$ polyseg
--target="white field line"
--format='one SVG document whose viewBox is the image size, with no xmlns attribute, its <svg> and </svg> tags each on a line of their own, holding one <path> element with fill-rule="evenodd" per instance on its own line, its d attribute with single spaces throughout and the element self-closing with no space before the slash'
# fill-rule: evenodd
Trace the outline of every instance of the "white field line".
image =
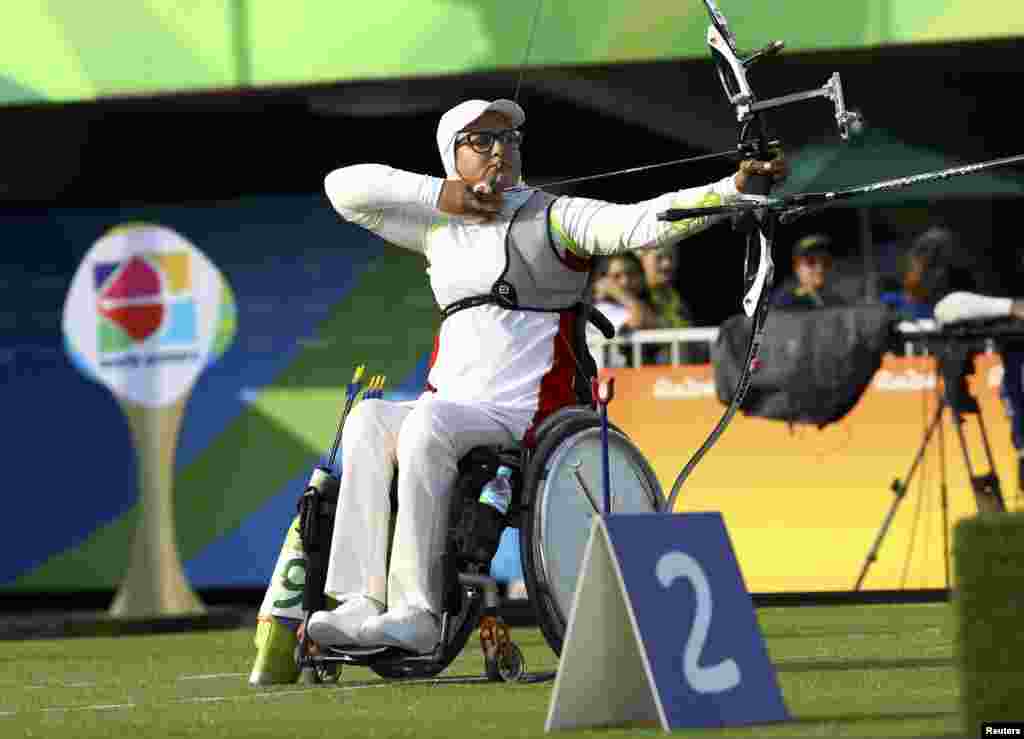
<svg viewBox="0 0 1024 739">
<path fill-rule="evenodd" d="M 35 690 L 59 688 L 85 688 L 96 687 L 100 684 L 93 682 L 70 682 L 66 683 L 32 684 L 24 686 L 26 690 Z M 213 674 L 183 675 L 177 678 L 178 681 L 209 680 L 216 679 L 221 679 L 245 677 L 249 673 L 215 673 Z"/>
<path fill-rule="evenodd" d="M 123 710 L 144 707 L 163 707 L 184 704 L 217 703 L 251 700 L 259 700 L 308 694 L 319 689 L 313 688 L 219 696 L 208 696 L 176 699 L 168 703 L 142 706 L 134 703 L 112 704 L 102 704 L 62 707 L 54 707 L 25 711 L 0 711 L 0 718 L 39 713 Z M 407 680 L 385 681 L 367 684 L 343 685 L 322 688 L 321 690 L 344 692 L 366 689 L 389 687 L 412 684 L 431 684 L 437 686 L 446 684 L 446 681 L 433 678 L 425 678 L 421 680 Z M 453 681 L 447 684 L 461 684 Z"/>
<path fill-rule="evenodd" d="M 137 704 L 131 703 L 123 704 L 98 704 L 85 706 L 63 707 L 55 707 L 40 709 L 40 712 L 63 712 L 86 711 L 95 711 L 118 710 L 137 707 Z"/>
</svg>

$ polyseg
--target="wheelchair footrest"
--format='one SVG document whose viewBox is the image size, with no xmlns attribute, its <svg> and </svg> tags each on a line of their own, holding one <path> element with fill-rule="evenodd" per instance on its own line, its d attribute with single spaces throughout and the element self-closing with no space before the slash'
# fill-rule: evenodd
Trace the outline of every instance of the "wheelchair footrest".
<svg viewBox="0 0 1024 739">
<path fill-rule="evenodd" d="M 352 645 L 354 646 L 330 646 L 322 648 L 323 652 L 326 656 L 351 656 L 355 658 L 361 658 L 381 655 L 392 648 L 387 646 L 366 647 Z"/>
<path fill-rule="evenodd" d="M 382 665 L 415 664 L 432 664 L 440 661 L 441 655 L 437 649 L 431 652 L 422 654 L 387 645 L 366 647 L 354 646 L 342 646 L 320 647 L 318 653 L 307 655 L 305 662 L 311 664 L 322 664 L 337 663 L 370 667 Z"/>
</svg>

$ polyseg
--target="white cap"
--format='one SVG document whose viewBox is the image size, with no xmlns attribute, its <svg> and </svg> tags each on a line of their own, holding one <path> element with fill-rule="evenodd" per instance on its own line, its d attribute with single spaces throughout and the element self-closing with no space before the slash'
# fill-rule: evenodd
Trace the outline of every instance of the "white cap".
<svg viewBox="0 0 1024 739">
<path fill-rule="evenodd" d="M 499 112 L 509 118 L 513 127 L 518 127 L 525 122 L 525 112 L 515 101 L 504 99 L 492 101 L 471 100 L 460 103 L 443 114 L 439 122 L 437 132 L 437 145 L 448 178 L 459 178 L 455 165 L 454 141 L 457 134 L 487 111 Z"/>
</svg>

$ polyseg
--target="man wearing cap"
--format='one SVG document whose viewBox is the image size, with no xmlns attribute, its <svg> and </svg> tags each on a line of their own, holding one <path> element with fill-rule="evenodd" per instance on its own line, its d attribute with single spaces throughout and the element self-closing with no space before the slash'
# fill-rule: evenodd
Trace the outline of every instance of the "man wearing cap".
<svg viewBox="0 0 1024 739">
<path fill-rule="evenodd" d="M 792 255 L 793 268 L 797 281 L 792 287 L 780 287 L 772 297 L 771 307 L 781 310 L 809 310 L 846 305 L 846 300 L 828 288 L 827 282 L 831 267 L 830 238 L 823 234 L 812 234 L 799 239 L 794 245 Z"/>
<path fill-rule="evenodd" d="M 668 246 L 718 221 L 708 216 L 672 223 L 658 221 L 655 214 L 668 208 L 713 205 L 734 201 L 752 173 L 782 180 L 787 172 L 784 160 L 742 163 L 736 173 L 712 184 L 669 193 L 645 202 L 623 205 L 576 197 L 557 197 L 527 186 L 522 179 L 523 108 L 511 100 L 469 100 L 444 113 L 437 128 L 437 144 L 446 175 L 443 179 L 371 163 L 344 167 L 326 175 L 326 194 L 339 215 L 396 245 L 420 253 L 443 318 L 435 344 L 426 391 L 415 401 L 364 400 L 351 412 L 344 429 L 341 486 L 325 590 L 342 604 L 334 610 L 315 613 L 309 621 L 310 638 L 325 645 L 389 645 L 421 653 L 431 651 L 439 640 L 443 577 L 441 559 L 446 543 L 449 498 L 458 460 L 474 446 L 531 443 L 533 426 L 557 409 L 577 402 L 572 384 L 576 366 L 571 342 L 578 303 L 585 298 L 591 257 L 631 250 Z M 396 464 L 398 509 L 389 557 L 390 487 Z"/>
</svg>

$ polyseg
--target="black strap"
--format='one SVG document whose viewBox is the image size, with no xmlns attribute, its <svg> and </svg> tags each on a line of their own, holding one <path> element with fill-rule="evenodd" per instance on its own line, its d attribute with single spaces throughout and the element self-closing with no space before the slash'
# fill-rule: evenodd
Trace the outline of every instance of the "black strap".
<svg viewBox="0 0 1024 739">
<path fill-rule="evenodd" d="M 491 293 L 467 297 L 456 301 L 441 310 L 442 321 L 446 319 L 455 313 L 465 309 L 488 304 L 494 304 L 509 310 L 519 309 L 517 294 L 514 287 L 501 277 L 494 283 Z"/>
<path fill-rule="evenodd" d="M 442 322 L 456 313 L 462 310 L 488 304 L 498 305 L 509 310 L 520 310 L 534 312 L 562 313 L 566 310 L 578 310 L 580 315 L 586 318 L 579 323 L 584 326 L 588 323 L 595 326 L 608 340 L 615 336 L 615 328 L 603 313 L 591 305 L 581 303 L 574 304 L 568 308 L 554 309 L 531 308 L 514 305 L 509 305 L 507 301 L 494 294 L 486 294 L 466 297 L 456 301 L 441 309 Z M 586 305 L 586 310 L 581 308 Z"/>
<path fill-rule="evenodd" d="M 498 304 L 498 299 L 493 295 L 478 295 L 461 299 L 454 302 L 445 307 L 441 311 L 441 317 L 443 321 L 458 312 L 462 310 L 482 305 L 491 304 Z"/>
</svg>

